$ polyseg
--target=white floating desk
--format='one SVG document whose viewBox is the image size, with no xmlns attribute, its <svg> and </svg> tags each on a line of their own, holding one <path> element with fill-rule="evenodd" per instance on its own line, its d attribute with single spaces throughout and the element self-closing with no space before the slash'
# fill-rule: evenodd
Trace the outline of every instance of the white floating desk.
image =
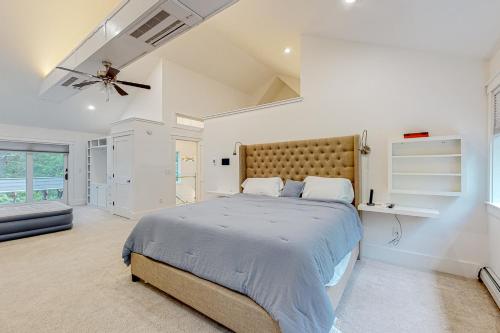
<svg viewBox="0 0 500 333">
<path fill-rule="evenodd" d="M 434 209 L 417 208 L 413 207 L 402 206 L 396 205 L 392 208 L 387 208 L 385 204 L 377 204 L 374 206 L 370 206 L 366 204 L 358 204 L 358 210 L 363 211 L 382 213 L 389 214 L 411 216 L 429 218 L 437 218 L 439 215 L 439 211 Z"/>
</svg>

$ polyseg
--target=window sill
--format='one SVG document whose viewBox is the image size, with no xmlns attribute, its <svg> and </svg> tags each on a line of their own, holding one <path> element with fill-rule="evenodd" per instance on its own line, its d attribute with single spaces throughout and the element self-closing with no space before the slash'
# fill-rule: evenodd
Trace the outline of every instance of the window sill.
<svg viewBox="0 0 500 333">
<path fill-rule="evenodd" d="M 500 219 L 500 203 L 498 203 L 486 202 L 486 206 L 487 212 L 488 214 L 493 216 L 497 218 L 498 219 Z"/>
</svg>

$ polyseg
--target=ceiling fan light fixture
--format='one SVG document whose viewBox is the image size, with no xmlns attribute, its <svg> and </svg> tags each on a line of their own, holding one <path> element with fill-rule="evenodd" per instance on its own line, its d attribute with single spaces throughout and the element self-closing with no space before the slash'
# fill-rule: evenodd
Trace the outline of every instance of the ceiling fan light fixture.
<svg viewBox="0 0 500 333">
<path fill-rule="evenodd" d="M 117 80 L 117 76 L 120 72 L 120 70 L 112 67 L 111 61 L 103 61 L 102 64 L 105 70 L 98 70 L 96 75 L 87 73 L 59 66 L 56 68 L 62 70 L 91 78 L 93 80 L 86 80 L 80 83 L 71 85 L 71 87 L 81 90 L 82 89 L 95 84 L 99 84 L 100 88 L 106 95 L 106 101 L 109 101 L 109 97 L 116 92 L 121 96 L 127 96 L 128 94 L 124 89 L 117 85 L 117 83 L 127 86 L 150 90 L 152 86 L 144 84 L 121 80 Z"/>
</svg>

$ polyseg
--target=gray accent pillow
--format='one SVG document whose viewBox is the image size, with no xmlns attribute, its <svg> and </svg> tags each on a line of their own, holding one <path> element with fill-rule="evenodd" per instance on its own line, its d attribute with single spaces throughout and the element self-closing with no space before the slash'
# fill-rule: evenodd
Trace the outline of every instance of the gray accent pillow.
<svg viewBox="0 0 500 333">
<path fill-rule="evenodd" d="M 291 180 L 286 180 L 286 182 L 280 196 L 283 197 L 300 197 L 303 191 L 305 184 L 304 182 Z"/>
</svg>

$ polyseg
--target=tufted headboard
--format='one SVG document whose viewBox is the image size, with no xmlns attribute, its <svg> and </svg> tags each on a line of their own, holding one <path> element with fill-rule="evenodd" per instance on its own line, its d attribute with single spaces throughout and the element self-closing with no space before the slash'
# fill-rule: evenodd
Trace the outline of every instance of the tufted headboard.
<svg viewBox="0 0 500 333">
<path fill-rule="evenodd" d="M 359 135 L 341 137 L 307 140 L 249 145 L 242 145 L 239 150 L 240 158 L 239 184 L 251 177 L 259 178 L 280 176 L 283 180 L 289 179 L 303 181 L 307 175 L 336 178 L 346 178 L 352 181 L 355 195 L 354 203 L 355 207 L 360 203 L 361 193 L 361 187 L 359 173 Z"/>
</svg>

